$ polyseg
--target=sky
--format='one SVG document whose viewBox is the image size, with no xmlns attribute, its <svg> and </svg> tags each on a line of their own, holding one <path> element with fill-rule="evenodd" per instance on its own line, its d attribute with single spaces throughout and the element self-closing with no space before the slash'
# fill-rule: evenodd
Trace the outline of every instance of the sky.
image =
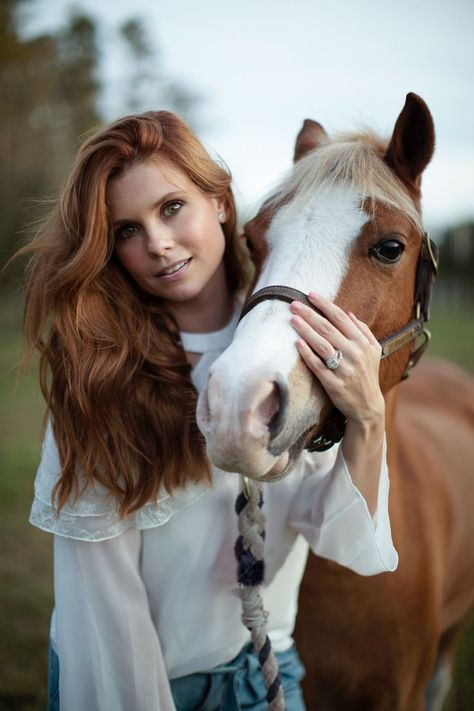
<svg viewBox="0 0 474 711">
<path fill-rule="evenodd" d="M 474 217 L 474 2 L 470 0 L 399 0 L 384 3 L 379 0 L 248 0 L 132 0 L 75 0 L 34 0 L 29 11 L 28 33 L 59 28 L 72 7 L 84 9 L 99 21 L 105 29 L 101 37 L 108 59 L 101 69 L 106 85 L 105 99 L 108 118 L 115 118 L 121 78 L 126 70 L 124 55 L 117 52 L 116 35 L 109 29 L 132 17 L 144 19 L 151 41 L 159 47 L 162 69 L 204 97 L 201 139 L 227 163 L 233 173 L 237 197 L 244 213 L 251 214 L 262 196 L 290 168 L 294 141 L 305 117 L 320 121 L 329 133 L 368 126 L 389 137 L 409 90 L 422 96 L 434 116 L 438 147 L 423 180 L 423 202 L 425 225 L 436 230 Z"/>
</svg>

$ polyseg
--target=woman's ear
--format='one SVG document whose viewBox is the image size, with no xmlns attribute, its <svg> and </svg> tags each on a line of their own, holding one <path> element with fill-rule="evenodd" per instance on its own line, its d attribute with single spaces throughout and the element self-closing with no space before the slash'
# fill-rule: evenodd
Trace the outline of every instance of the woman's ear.
<svg viewBox="0 0 474 711">
<path fill-rule="evenodd" d="M 220 223 L 224 223 L 227 218 L 226 201 L 225 197 L 216 197 L 213 198 L 218 217 Z"/>
</svg>

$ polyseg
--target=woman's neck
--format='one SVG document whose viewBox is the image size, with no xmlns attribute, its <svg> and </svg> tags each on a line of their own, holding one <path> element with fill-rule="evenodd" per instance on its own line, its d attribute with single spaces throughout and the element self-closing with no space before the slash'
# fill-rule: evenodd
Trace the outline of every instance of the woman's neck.
<svg viewBox="0 0 474 711">
<path fill-rule="evenodd" d="M 205 333 L 222 329 L 231 320 L 234 308 L 234 296 L 228 285 L 223 270 L 221 274 L 216 275 L 217 279 L 212 289 L 205 289 L 196 297 L 190 301 L 182 302 L 174 302 L 169 304 L 180 330 L 192 333 Z"/>
</svg>

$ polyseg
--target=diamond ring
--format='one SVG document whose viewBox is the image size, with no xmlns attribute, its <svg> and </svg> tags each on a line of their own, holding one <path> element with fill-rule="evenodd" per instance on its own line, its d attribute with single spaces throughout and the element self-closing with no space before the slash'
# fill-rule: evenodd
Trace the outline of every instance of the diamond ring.
<svg viewBox="0 0 474 711">
<path fill-rule="evenodd" d="M 340 364 L 343 358 L 343 354 L 340 350 L 336 350 L 332 356 L 326 360 L 324 361 L 325 365 L 328 369 L 335 370 Z"/>
</svg>

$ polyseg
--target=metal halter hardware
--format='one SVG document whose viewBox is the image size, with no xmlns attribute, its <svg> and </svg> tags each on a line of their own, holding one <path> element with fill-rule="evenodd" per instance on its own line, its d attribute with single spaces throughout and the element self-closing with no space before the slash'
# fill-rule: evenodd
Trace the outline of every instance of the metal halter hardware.
<svg viewBox="0 0 474 711">
<path fill-rule="evenodd" d="M 424 231 L 416 272 L 414 296 L 414 314 L 412 319 L 403 327 L 390 336 L 379 341 L 382 347 L 381 361 L 404 346 L 420 337 L 422 341 L 411 354 L 402 375 L 402 380 L 407 378 L 411 369 L 415 366 L 426 349 L 431 336 L 425 325 L 429 318 L 429 312 L 431 300 L 432 286 L 438 271 L 438 249 L 427 233 Z M 289 303 L 293 301 L 298 301 L 317 311 L 304 292 L 286 286 L 276 285 L 262 288 L 250 296 L 244 304 L 239 321 L 258 304 L 266 300 L 276 299 Z M 346 421 L 344 416 L 337 408 L 333 408 L 323 428 L 312 437 L 304 447 L 310 451 L 323 451 L 329 448 L 342 439 Z"/>
</svg>

